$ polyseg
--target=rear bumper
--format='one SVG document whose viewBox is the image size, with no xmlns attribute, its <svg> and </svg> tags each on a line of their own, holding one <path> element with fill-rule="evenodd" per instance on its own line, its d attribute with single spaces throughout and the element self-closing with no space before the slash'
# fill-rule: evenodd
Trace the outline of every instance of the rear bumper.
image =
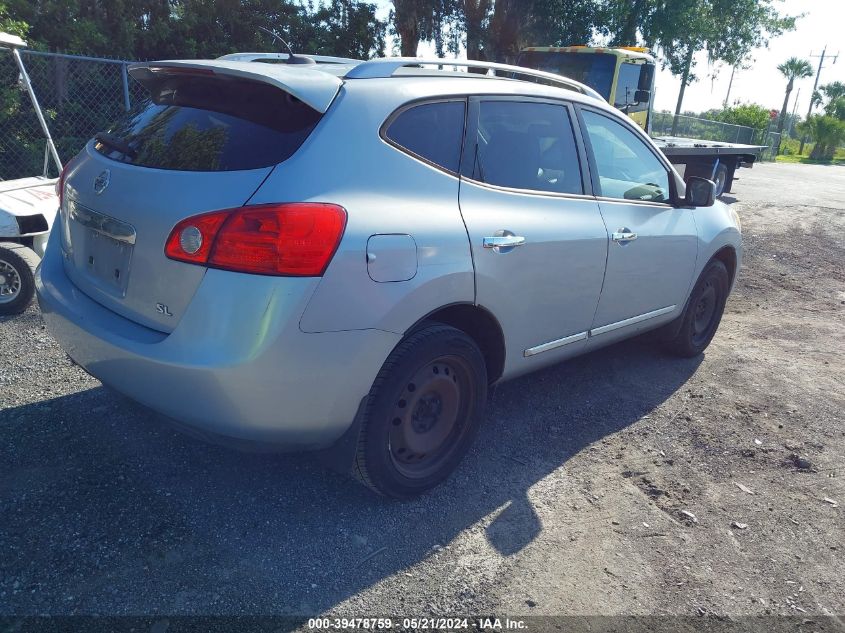
<svg viewBox="0 0 845 633">
<path fill-rule="evenodd" d="M 169 335 L 146 328 L 99 305 L 73 285 L 64 271 L 58 241 L 52 238 L 36 278 L 37 294 L 48 329 L 74 361 L 99 380 L 123 394 L 197 432 L 238 443 L 294 450 L 320 449 L 330 445 L 347 430 L 385 359 L 400 337 L 377 329 L 310 334 L 301 332 L 297 322 L 319 280 L 260 277 L 210 269 L 176 328 Z"/>
</svg>

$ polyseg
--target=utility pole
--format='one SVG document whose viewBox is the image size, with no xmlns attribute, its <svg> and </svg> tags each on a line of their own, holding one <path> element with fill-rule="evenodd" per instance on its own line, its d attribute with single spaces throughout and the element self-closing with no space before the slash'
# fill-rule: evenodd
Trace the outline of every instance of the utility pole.
<svg viewBox="0 0 845 633">
<path fill-rule="evenodd" d="M 797 91 L 795 100 L 790 120 L 790 126 L 788 131 L 788 135 L 791 136 L 794 131 L 795 123 L 795 119 L 798 103 L 800 96 L 801 88 L 799 87 Z"/>
<path fill-rule="evenodd" d="M 807 115 L 807 120 L 811 116 L 814 104 L 813 101 L 813 97 L 815 94 L 818 87 L 820 75 L 823 67 L 826 54 L 826 45 L 820 55 L 813 55 L 811 51 L 810 57 L 819 57 L 820 59 L 810 100 L 810 103 Z M 799 151 L 799 157 L 803 152 L 804 145 L 806 141 L 806 136 L 802 136 Z M 833 58 L 832 64 L 835 64 L 838 58 L 839 52 Z"/>
<path fill-rule="evenodd" d="M 723 109 L 727 109 L 731 90 L 735 72 L 737 66 L 733 66 L 728 88 L 726 96 L 723 105 Z"/>
</svg>

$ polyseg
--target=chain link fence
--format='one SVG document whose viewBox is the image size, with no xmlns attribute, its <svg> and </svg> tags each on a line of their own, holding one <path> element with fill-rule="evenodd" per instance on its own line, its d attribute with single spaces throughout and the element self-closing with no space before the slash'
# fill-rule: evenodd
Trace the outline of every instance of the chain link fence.
<svg viewBox="0 0 845 633">
<path fill-rule="evenodd" d="M 748 144 L 754 144 L 756 130 L 751 127 L 726 123 L 679 114 L 677 126 L 673 134 L 674 113 L 666 112 L 653 112 L 652 117 L 652 133 L 657 136 L 666 136 L 670 135 L 688 138 L 710 140 L 729 143 Z"/>
<path fill-rule="evenodd" d="M 128 62 L 124 61 L 20 50 L 22 60 L 62 161 L 71 159 L 96 132 L 106 130 L 120 113 L 128 109 L 145 94 L 143 87 L 128 76 L 126 70 Z M 4 180 L 39 175 L 57 176 L 55 165 L 46 159 L 46 140 L 10 49 L 0 50 L 0 179 Z"/>
<path fill-rule="evenodd" d="M 730 143 L 762 146 L 766 147 L 760 153 L 759 160 L 763 161 L 768 160 L 774 162 L 781 135 L 771 130 L 771 125 L 765 129 L 759 129 L 748 126 L 732 124 L 679 114 L 677 124 L 673 134 L 674 114 L 667 112 L 653 112 L 652 117 L 652 134 L 656 136 L 667 136 L 671 135 L 688 138 Z"/>
</svg>

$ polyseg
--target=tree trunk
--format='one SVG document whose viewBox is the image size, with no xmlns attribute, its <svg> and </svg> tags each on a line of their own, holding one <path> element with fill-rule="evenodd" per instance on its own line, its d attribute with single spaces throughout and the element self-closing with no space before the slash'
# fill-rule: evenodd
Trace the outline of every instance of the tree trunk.
<svg viewBox="0 0 845 633">
<path fill-rule="evenodd" d="M 612 41 L 612 45 L 617 46 L 632 46 L 637 44 L 637 28 L 641 18 L 641 15 L 644 11 L 645 0 L 634 0 L 630 9 L 626 15 L 621 27 Z"/>
<path fill-rule="evenodd" d="M 787 115 L 788 103 L 794 84 L 794 80 L 790 79 L 787 86 L 784 100 L 778 124 L 777 131 L 778 135 L 782 133 Z"/>
<path fill-rule="evenodd" d="M 527 15 L 525 8 L 518 0 L 496 0 L 493 14 L 490 25 L 490 32 L 491 48 L 497 62 L 512 62 L 519 50 L 519 41 L 522 28 Z"/>
<path fill-rule="evenodd" d="M 404 57 L 416 57 L 417 53 L 420 33 L 419 28 L 419 17 L 417 13 L 416 0 L 394 0 L 394 25 L 400 40 L 400 54 Z"/>
<path fill-rule="evenodd" d="M 676 132 L 682 107 L 683 100 L 687 84 L 688 84 L 692 61 L 695 50 L 691 43 L 687 46 L 689 48 L 682 75 L 682 83 L 680 89 L 673 121 L 671 133 L 674 136 Z"/>
<path fill-rule="evenodd" d="M 483 53 L 482 49 L 483 37 L 483 23 L 490 9 L 490 0 L 464 0 L 463 7 L 465 32 L 467 41 L 466 51 L 468 60 L 478 60 L 483 61 L 486 57 Z"/>
</svg>

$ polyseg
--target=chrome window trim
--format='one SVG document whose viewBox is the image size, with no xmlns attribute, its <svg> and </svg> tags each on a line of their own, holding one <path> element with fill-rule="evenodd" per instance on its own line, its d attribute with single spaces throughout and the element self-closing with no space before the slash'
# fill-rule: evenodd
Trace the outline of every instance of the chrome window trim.
<svg viewBox="0 0 845 633">
<path fill-rule="evenodd" d="M 522 195 L 534 195 L 557 198 L 573 199 L 595 201 L 595 197 L 588 194 L 583 194 L 565 193 L 526 189 L 515 188 L 478 181 L 468 176 L 463 175 L 461 179 L 469 183 L 483 187 L 508 193 L 512 193 Z"/>
<path fill-rule="evenodd" d="M 663 209 L 672 209 L 676 207 L 669 202 L 660 202 L 641 200 L 619 198 L 615 198 L 604 196 L 597 196 L 593 198 L 601 203 L 630 204 L 634 204 L 644 206 L 648 206 Z"/>
</svg>

